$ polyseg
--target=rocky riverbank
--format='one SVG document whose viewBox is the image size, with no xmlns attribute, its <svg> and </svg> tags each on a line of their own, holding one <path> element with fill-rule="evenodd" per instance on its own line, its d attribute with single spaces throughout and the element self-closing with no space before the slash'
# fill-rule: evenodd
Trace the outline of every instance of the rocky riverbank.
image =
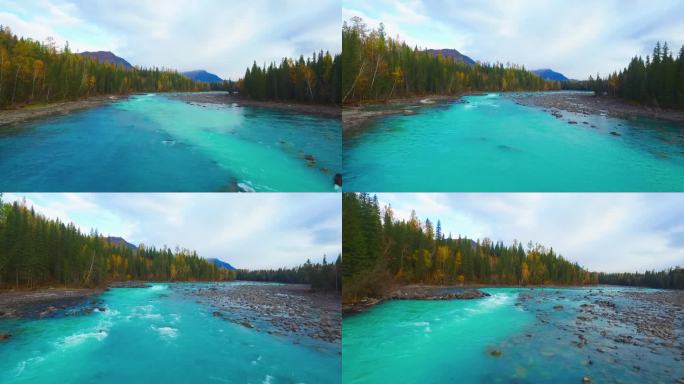
<svg viewBox="0 0 684 384">
<path fill-rule="evenodd" d="M 555 93 L 537 93 L 515 94 L 512 98 L 519 104 L 543 108 L 548 112 L 557 117 L 559 110 L 585 115 L 601 115 L 627 119 L 634 119 L 638 117 L 645 117 L 666 120 L 680 123 L 684 123 L 684 112 L 650 107 L 611 97 L 596 97 L 586 92 L 559 92 Z"/>
<path fill-rule="evenodd" d="M 315 115 L 332 118 L 339 118 L 341 114 L 341 107 L 333 105 L 310 104 L 252 100 L 241 96 L 224 93 L 184 93 L 170 95 L 170 97 L 179 100 L 192 104 L 202 104 L 206 103 L 213 104 L 244 106 L 275 109 L 299 113 Z"/>
<path fill-rule="evenodd" d="M 185 289 L 185 293 L 196 298 L 198 302 L 214 307 L 213 315 L 246 327 L 268 332 L 274 334 L 302 336 L 334 343 L 341 343 L 341 325 L 340 296 L 336 294 L 316 293 L 311 291 L 307 285 L 288 284 L 282 285 L 248 284 L 241 285 L 233 284 L 218 284 L 208 287 L 179 288 Z"/>
<path fill-rule="evenodd" d="M 463 95 L 448 96 L 438 95 L 396 99 L 381 103 L 376 103 L 349 105 L 345 105 L 342 110 L 343 136 L 352 135 L 361 131 L 370 123 L 374 120 L 380 117 L 394 115 L 415 115 L 419 109 L 433 107 L 451 103 L 458 102 Z"/>
<path fill-rule="evenodd" d="M 123 97 L 117 96 L 94 96 L 87 99 L 51 103 L 47 104 L 41 104 L 29 105 L 12 109 L 0 110 L 0 126 L 12 124 L 21 123 L 35 119 L 56 115 L 66 115 L 81 110 L 97 107 L 109 102 L 119 100 Z"/>
<path fill-rule="evenodd" d="M 5 318 L 42 318 L 63 315 L 70 315 L 91 312 L 100 305 L 99 300 L 95 297 L 102 292 L 102 289 L 79 289 L 57 288 L 47 288 L 49 289 L 23 290 L 0 291 L 0 319 Z M 75 311 L 73 311 L 74 307 L 80 307 Z"/>
<path fill-rule="evenodd" d="M 380 303 L 390 300 L 419 300 L 432 301 L 455 300 L 468 300 L 481 298 L 491 296 L 487 293 L 476 289 L 464 288 L 455 288 L 456 290 L 447 287 L 439 286 L 409 285 L 392 290 L 380 298 L 363 298 L 356 302 L 343 305 L 342 310 L 344 314 L 354 314 L 363 312 Z"/>
<path fill-rule="evenodd" d="M 620 364 L 637 376 L 648 377 L 650 371 L 654 375 L 673 375 L 684 380 L 684 371 L 674 372 L 669 367 L 673 365 L 684 366 L 684 292 L 675 290 L 663 291 L 652 291 L 606 288 L 599 287 L 580 291 L 526 290 L 519 293 L 517 305 L 535 314 L 538 323 L 520 336 L 520 340 L 508 341 L 509 345 L 534 339 L 555 339 L 554 345 L 546 347 L 545 353 L 550 355 L 558 353 L 564 348 L 574 348 L 585 357 L 578 364 L 585 366 L 594 366 L 600 370 L 603 364 Z"/>
</svg>

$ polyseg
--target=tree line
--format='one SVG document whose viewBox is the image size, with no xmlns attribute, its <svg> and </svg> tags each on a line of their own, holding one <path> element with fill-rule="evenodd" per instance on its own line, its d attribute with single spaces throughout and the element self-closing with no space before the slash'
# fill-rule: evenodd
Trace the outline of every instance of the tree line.
<svg viewBox="0 0 684 384">
<path fill-rule="evenodd" d="M 97 95 L 122 94 L 138 92 L 196 91 L 209 89 L 206 84 L 198 83 L 174 71 L 152 68 L 134 68 L 128 71 L 124 67 L 108 63 L 101 63 L 96 60 L 72 52 L 67 44 L 63 49 L 59 50 L 51 38 L 45 43 L 14 35 L 9 27 L 0 26 L 0 107 L 14 106 L 19 104 L 42 103 L 77 99 Z"/>
<path fill-rule="evenodd" d="M 244 78 L 239 81 L 240 91 L 248 97 L 259 100 L 293 101 L 309 103 L 330 104 L 340 104 L 340 99 L 341 59 L 339 54 L 333 56 L 328 52 L 321 51 L 306 59 L 301 55 L 297 61 L 286 57 L 278 65 L 271 63 L 267 66 L 259 67 L 255 61 L 251 68 L 247 69 Z"/>
<path fill-rule="evenodd" d="M 647 56 L 645 60 L 639 56 L 633 57 L 628 66 L 619 72 L 614 72 L 604 79 L 598 73 L 595 78 L 591 76 L 585 85 L 590 90 L 594 91 L 596 95 L 604 95 L 618 97 L 637 102 L 650 106 L 679 109 L 684 109 L 684 46 L 679 50 L 676 60 L 666 42 L 662 45 L 657 42 L 651 56 Z"/>
<path fill-rule="evenodd" d="M 378 29 L 369 30 L 361 18 L 355 17 L 344 22 L 342 36 L 342 103 L 386 100 L 399 97 L 429 95 L 457 95 L 471 91 L 523 91 L 556 90 L 561 86 L 558 82 L 545 80 L 521 66 L 483 63 L 470 65 L 452 58 L 433 54 L 417 47 L 412 48 L 404 42 L 387 36 L 382 23 Z"/>
<path fill-rule="evenodd" d="M 234 272 L 216 266 L 200 257 L 193 251 L 178 248 L 174 251 L 165 247 L 159 249 L 142 245 L 135 249 L 122 245 L 116 245 L 95 231 L 85 235 L 72 223 L 66 224 L 57 219 L 50 219 L 37 213 L 23 202 L 3 203 L 0 199 L 0 287 L 29 288 L 52 285 L 75 287 L 88 287 L 101 286 L 113 281 L 140 280 L 181 281 L 205 281 L 234 280 Z"/>
<path fill-rule="evenodd" d="M 599 273 L 599 283 L 603 284 L 629 286 L 633 286 L 646 287 L 662 289 L 684 289 L 684 269 L 680 267 L 670 268 L 670 269 L 657 272 L 655 271 L 647 271 L 644 273 Z"/>
<path fill-rule="evenodd" d="M 237 280 L 243 280 L 265 282 L 275 282 L 293 284 L 309 284 L 314 291 L 336 291 L 341 292 L 341 256 L 338 256 L 334 263 L 328 263 L 325 254 L 322 263 L 312 263 L 309 259 L 303 265 L 292 268 L 284 268 L 264 270 L 252 270 L 238 269 L 236 276 Z"/>
<path fill-rule="evenodd" d="M 409 220 L 396 219 L 391 207 L 380 208 L 377 197 L 366 194 L 343 193 L 343 254 L 342 267 L 343 301 L 352 302 L 362 297 L 379 295 L 391 285 L 396 284 L 426 283 L 431 284 L 467 284 L 476 283 L 492 285 L 578 285 L 598 283 L 598 276 L 567 260 L 550 248 L 530 242 L 525 249 L 518 241 L 509 246 L 486 239 L 475 241 L 462 237 L 454 238 L 443 233 L 440 220 L 435 224 L 428 219 L 421 221 L 413 210 Z"/>
</svg>

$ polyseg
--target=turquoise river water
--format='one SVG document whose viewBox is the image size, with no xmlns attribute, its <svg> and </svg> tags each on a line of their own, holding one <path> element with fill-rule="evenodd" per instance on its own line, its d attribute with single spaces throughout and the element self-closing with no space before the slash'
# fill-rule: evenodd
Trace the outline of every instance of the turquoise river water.
<svg viewBox="0 0 684 384">
<path fill-rule="evenodd" d="M 128 191 L 155 192 L 175 191 L 208 192 L 225 190 L 288 191 L 333 191 L 333 176 L 341 170 L 340 119 L 323 118 L 268 109 L 212 104 L 187 103 L 161 94 L 135 96 L 92 109 L 3 128 L 0 132 L 0 191 L 74 191 L 105 192 Z M 308 155 L 314 156 L 315 164 L 311 164 L 304 158 Z"/>
<path fill-rule="evenodd" d="M 566 112 L 558 119 L 540 108 L 518 105 L 511 97 L 498 94 L 466 96 L 460 102 L 421 109 L 413 116 L 395 115 L 375 120 L 361 133 L 345 140 L 343 150 L 345 190 L 373 192 L 500 191 L 684 191 L 684 125 L 648 119 L 626 120 L 597 115 L 593 116 Z"/>
<path fill-rule="evenodd" d="M 34 320 L 0 320 L 0 330 L 12 332 L 12 338 L 0 344 L 0 383 L 243 383 L 266 384 L 289 383 L 340 383 L 340 348 L 326 342 L 298 343 L 287 337 L 279 337 L 256 331 L 213 316 L 210 308 L 203 307 L 176 291 L 173 284 L 156 284 L 150 289 L 120 288 L 112 289 L 101 296 L 105 310 L 79 316 L 67 316 Z"/>
<path fill-rule="evenodd" d="M 484 290 L 492 295 L 484 299 L 441 301 L 394 301 L 383 303 L 364 313 L 347 317 L 343 321 L 343 384 L 368 383 L 580 383 L 587 376 L 595 383 L 672 383 L 684 377 L 684 329 L 679 328 L 677 341 L 664 341 L 638 335 L 634 326 L 618 317 L 607 302 L 615 303 L 618 309 L 628 308 L 634 304 L 629 295 L 630 290 L 617 288 L 589 289 L 544 289 L 490 288 Z M 500 356 L 493 356 L 490 351 L 500 351 Z M 645 292 L 634 288 L 631 292 Z M 684 319 L 678 319 L 680 328 Z"/>
</svg>

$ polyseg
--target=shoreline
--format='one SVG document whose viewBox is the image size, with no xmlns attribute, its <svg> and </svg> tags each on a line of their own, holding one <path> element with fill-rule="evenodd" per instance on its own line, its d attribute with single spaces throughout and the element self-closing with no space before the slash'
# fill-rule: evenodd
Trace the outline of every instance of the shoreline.
<svg viewBox="0 0 684 384">
<path fill-rule="evenodd" d="M 590 94 L 571 91 L 535 91 L 527 92 L 493 92 L 505 95 L 520 105 L 540 108 L 555 116 L 558 110 L 586 115 L 607 115 L 613 117 L 630 120 L 641 117 L 667 121 L 677 123 L 684 123 L 684 111 L 654 108 L 611 97 L 596 97 Z M 486 94 L 492 92 L 465 92 L 458 95 L 430 95 L 393 99 L 383 102 L 358 103 L 353 105 L 344 105 L 342 110 L 343 138 L 362 132 L 371 123 L 377 118 L 395 115 L 415 115 L 417 110 L 458 102 L 465 96 L 474 96 Z"/>
<path fill-rule="evenodd" d="M 410 285 L 398 286 L 391 289 L 380 297 L 365 297 L 355 302 L 342 304 L 342 315 L 345 316 L 362 313 L 385 301 L 402 300 L 441 301 L 454 300 L 467 300 L 483 298 L 491 295 L 478 289 L 485 287 L 460 286 L 446 286 L 415 284 Z M 458 293 L 448 292 L 438 292 L 448 289 L 457 289 L 462 290 Z"/>
<path fill-rule="evenodd" d="M 412 115 L 416 114 L 416 110 L 457 102 L 464 96 L 483 94 L 480 92 L 468 92 L 455 95 L 433 95 L 417 96 L 393 99 L 383 102 L 377 102 L 359 103 L 352 105 L 343 105 L 342 112 L 343 137 L 355 134 L 363 131 L 368 124 L 380 117 L 395 115 Z"/>
<path fill-rule="evenodd" d="M 490 295 L 479 290 L 486 288 L 512 288 L 532 290 L 539 289 L 599 289 L 607 287 L 636 288 L 646 288 L 644 287 L 602 285 L 586 285 L 582 286 L 574 285 L 500 285 L 482 284 L 450 285 L 415 284 L 395 286 L 386 293 L 380 297 L 365 297 L 355 302 L 346 303 L 342 302 L 342 312 L 344 317 L 365 312 L 373 307 L 386 301 L 399 300 L 421 300 L 425 301 L 452 300 L 464 300 L 482 298 Z M 461 290 L 460 295 L 459 294 L 438 292 L 445 290 L 452 290 L 454 289 Z M 475 295 L 473 291 L 479 292 L 483 295 Z"/>
<path fill-rule="evenodd" d="M 41 318 L 56 316 L 70 309 L 81 305 L 90 301 L 90 307 L 86 307 L 82 308 L 81 312 L 90 312 L 96 308 L 100 301 L 94 297 L 104 292 L 108 288 L 39 288 L 30 290 L 21 289 L 15 290 L 4 290 L 0 291 L 0 319 L 7 319 L 18 318 L 22 319 Z"/>
<path fill-rule="evenodd" d="M 223 285 L 218 284 L 210 287 L 195 287 L 182 291 L 187 295 L 196 299 L 198 303 L 209 306 L 213 309 L 212 315 L 245 327 L 274 335 L 304 337 L 336 344 L 341 344 L 341 327 L 340 294 L 312 292 L 308 285 L 295 284 L 261 285 L 263 284 Z"/>
<path fill-rule="evenodd" d="M 245 97 L 233 95 L 225 93 L 213 93 L 199 92 L 197 93 L 182 93 L 170 95 L 169 98 L 182 101 L 190 104 L 197 103 L 204 103 L 224 105 L 229 105 L 236 104 L 239 106 L 243 106 L 272 109 L 287 111 L 330 118 L 339 118 L 341 115 L 341 107 L 332 105 L 308 104 L 292 102 L 268 101 L 264 101 L 252 100 Z"/>
<path fill-rule="evenodd" d="M 94 96 L 84 99 L 57 102 L 45 104 L 32 104 L 13 109 L 0 110 L 0 128 L 10 125 L 27 122 L 46 117 L 60 115 L 67 115 L 73 112 L 98 107 L 110 102 L 126 99 L 129 95 L 104 95 L 102 96 Z"/>
<path fill-rule="evenodd" d="M 667 121 L 677 123 L 684 123 L 684 111 L 654 108 L 630 102 L 625 100 L 607 96 L 598 97 L 591 94 L 568 91 L 559 91 L 548 93 L 532 93 L 513 96 L 510 98 L 521 105 L 541 108 L 556 117 L 558 110 L 585 115 L 608 116 L 622 119 L 631 120 L 641 117 Z"/>
</svg>

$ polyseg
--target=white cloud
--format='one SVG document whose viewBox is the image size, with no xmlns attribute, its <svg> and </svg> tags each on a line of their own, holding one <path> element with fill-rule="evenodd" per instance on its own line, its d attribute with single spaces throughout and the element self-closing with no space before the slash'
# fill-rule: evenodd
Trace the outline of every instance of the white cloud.
<svg viewBox="0 0 684 384">
<path fill-rule="evenodd" d="M 86 234 L 94 227 L 104 235 L 121 236 L 133 243 L 160 247 L 165 245 L 173 248 L 177 246 L 196 250 L 202 257 L 217 257 L 241 268 L 272 268 L 301 265 L 308 259 L 320 261 L 325 253 L 329 260 L 336 258 L 341 251 L 341 203 L 339 195 L 326 193 L 312 194 L 283 194 L 277 193 L 257 194 L 59 194 L 7 194 L 2 198 L 6 201 L 25 200 L 38 212 L 52 218 L 58 218 L 64 222 L 73 222 Z"/>
<path fill-rule="evenodd" d="M 87 0 L 0 0 L 0 23 L 9 26 L 18 34 L 42 41 L 52 35 L 61 46 L 68 40 L 73 51 L 110 50 L 133 64 L 147 67 L 154 66 L 181 70 L 205 69 L 222 77 L 236 79 L 244 75 L 245 69 L 255 61 L 260 64 L 279 61 L 286 56 L 309 55 L 320 50 L 338 54 L 341 50 L 341 24 L 339 2 L 332 0 L 312 2 L 293 0 L 278 2 L 263 0 L 240 1 L 206 0 L 193 2 L 174 0 L 161 2 L 154 0 L 123 0 L 117 1 Z"/>
<path fill-rule="evenodd" d="M 676 0 L 662 0 L 657 5 L 645 0 L 622 1 L 616 0 L 597 1 L 583 0 L 569 2 L 560 0 L 509 0 L 489 1 L 463 0 L 456 2 L 445 0 L 424 0 L 417 5 L 399 0 L 369 3 L 361 0 L 343 0 L 343 16 L 346 20 L 355 15 L 364 18 L 370 26 L 376 27 L 382 20 L 390 36 L 399 35 L 410 44 L 425 48 L 454 48 L 476 60 L 519 64 L 531 69 L 552 68 L 572 78 L 584 79 L 599 72 L 603 75 L 626 67 L 632 56 L 650 54 L 657 40 L 670 42 L 672 48 L 677 52 L 683 43 L 684 25 L 680 20 L 684 14 L 684 3 Z"/>
<path fill-rule="evenodd" d="M 447 194 L 378 194 L 382 205 L 391 204 L 397 217 L 407 219 L 413 208 L 423 221 L 426 217 L 435 222 L 440 219 L 444 233 L 475 238 L 487 238 L 511 244 L 514 239 L 526 244 L 530 240 L 553 248 L 570 260 L 575 261 L 592 270 L 616 272 L 668 268 L 677 265 L 684 266 L 684 196 L 677 194 L 521 194 L 517 193 Z"/>
</svg>

